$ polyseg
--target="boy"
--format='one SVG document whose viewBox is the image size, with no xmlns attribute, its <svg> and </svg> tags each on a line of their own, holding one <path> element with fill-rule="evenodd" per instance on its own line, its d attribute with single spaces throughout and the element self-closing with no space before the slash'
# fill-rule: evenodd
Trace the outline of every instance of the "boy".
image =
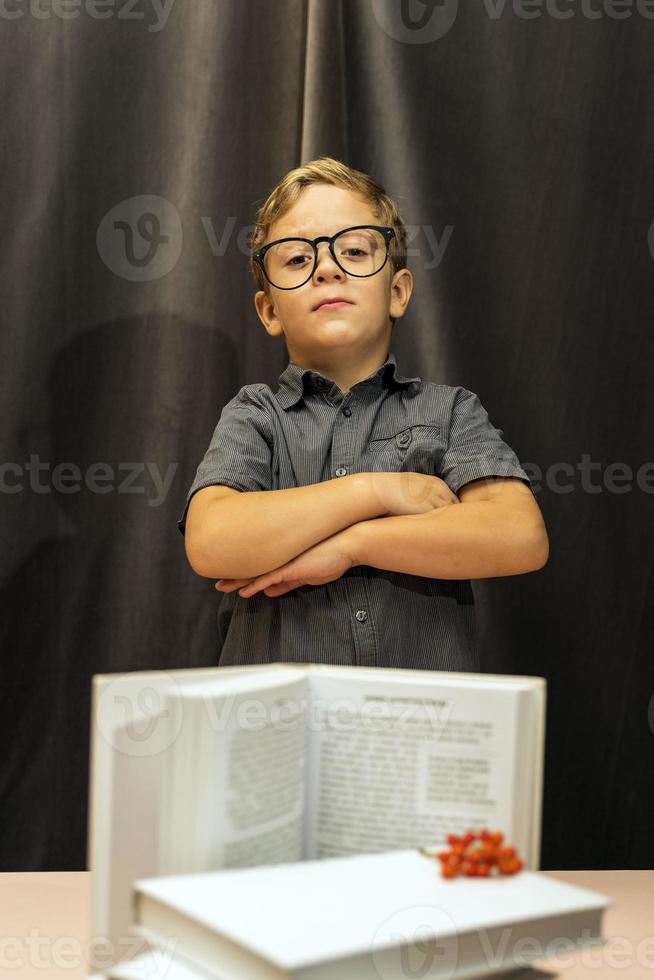
<svg viewBox="0 0 654 980">
<path fill-rule="evenodd" d="M 394 321 L 405 313 L 414 282 L 405 260 L 406 230 L 396 205 L 376 180 L 326 156 L 287 173 L 258 212 L 252 240 L 252 268 L 260 288 L 254 296 L 257 313 L 270 337 L 284 337 L 290 360 L 275 391 L 263 383 L 246 384 L 225 406 L 190 489 L 179 526 L 191 566 L 198 575 L 219 579 L 215 587 L 224 594 L 219 609 L 220 665 L 287 661 L 478 672 L 471 579 L 524 573 L 542 568 L 548 557 L 548 536 L 527 475 L 472 391 L 401 376 L 389 347 Z"/>
</svg>

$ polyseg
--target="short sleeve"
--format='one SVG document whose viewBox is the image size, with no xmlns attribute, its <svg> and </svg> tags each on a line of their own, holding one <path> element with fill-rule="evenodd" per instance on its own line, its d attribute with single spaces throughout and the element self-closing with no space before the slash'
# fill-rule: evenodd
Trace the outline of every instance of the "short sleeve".
<svg viewBox="0 0 654 980">
<path fill-rule="evenodd" d="M 494 427 L 490 421 L 487 413 L 476 394 L 464 388 L 458 387 L 452 409 L 447 447 L 442 458 L 441 477 L 455 494 L 461 487 L 475 479 L 495 476 L 508 478 L 517 477 L 527 484 L 534 493 L 530 478 L 522 467 L 515 453 L 503 439 L 503 431 Z"/>
<path fill-rule="evenodd" d="M 235 397 L 224 406 L 208 447 L 188 491 L 183 513 L 176 525 L 184 536 L 188 507 L 192 496 L 198 490 L 211 485 L 226 485 L 240 491 L 259 491 L 271 489 L 272 427 L 269 414 L 253 386 L 249 385 L 241 389 Z"/>
</svg>

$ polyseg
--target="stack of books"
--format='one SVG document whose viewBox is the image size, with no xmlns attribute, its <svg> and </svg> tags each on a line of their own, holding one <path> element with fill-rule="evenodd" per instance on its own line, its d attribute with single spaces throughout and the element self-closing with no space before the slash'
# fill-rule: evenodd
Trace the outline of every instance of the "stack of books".
<svg viewBox="0 0 654 980">
<path fill-rule="evenodd" d="M 601 920 L 605 908 L 612 903 L 605 896 L 528 871 L 485 878 L 442 878 L 439 863 L 412 849 L 254 868 L 138 880 L 133 885 L 132 928 L 150 944 L 153 956 L 109 973 L 112 980 L 155 976 L 155 970 L 167 980 L 195 980 L 209 977 L 221 980 L 383 980 L 480 977 L 525 966 L 553 955 L 568 955 L 581 946 L 602 945 Z"/>
<path fill-rule="evenodd" d="M 93 684 L 88 865 L 93 874 L 92 934 L 114 942 L 116 968 L 156 980 L 152 956 L 162 965 L 160 939 L 190 923 L 194 937 L 204 930 L 201 947 L 181 945 L 179 955 L 169 959 L 161 980 L 189 980 L 193 970 L 223 980 L 296 977 L 327 980 L 331 966 L 349 958 L 355 966 L 340 978 L 404 976 L 370 971 L 372 961 L 385 969 L 405 943 L 393 940 L 384 954 L 383 920 L 415 906 L 436 905 L 451 921 L 460 956 L 473 963 L 479 950 L 466 939 L 470 930 L 504 928 L 521 909 L 533 911 L 532 921 L 570 914 L 574 889 L 534 874 L 539 866 L 545 723 L 545 680 L 539 677 L 274 663 L 269 665 L 95 675 Z M 415 850 L 444 846 L 448 833 L 483 829 L 501 830 L 523 859 L 525 869 L 513 878 L 494 880 L 441 879 L 438 866 Z M 217 918 L 197 919 L 192 894 Z M 266 931 L 266 914 L 276 922 L 276 939 Z M 160 919 L 140 918 L 158 903 Z M 484 922 L 483 911 L 505 917 Z M 420 913 L 406 928 L 421 928 Z M 259 888 L 269 904 L 255 904 Z M 139 941 L 147 956 L 137 958 Z M 168 909 L 182 917 L 167 919 Z M 426 930 L 437 924 L 427 916 Z"/>
</svg>

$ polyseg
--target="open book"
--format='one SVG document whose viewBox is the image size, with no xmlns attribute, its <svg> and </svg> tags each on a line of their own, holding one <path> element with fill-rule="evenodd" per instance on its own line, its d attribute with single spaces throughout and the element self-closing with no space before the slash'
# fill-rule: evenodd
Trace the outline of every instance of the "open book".
<svg viewBox="0 0 654 980">
<path fill-rule="evenodd" d="M 93 935 L 113 941 L 117 960 L 139 951 L 138 941 L 128 950 L 131 885 L 135 879 L 444 844 L 447 833 L 485 828 L 500 830 L 517 848 L 527 870 L 539 868 L 546 683 L 541 677 L 275 663 L 259 666 L 95 675 L 93 682 L 89 848 L 89 866 L 93 873 Z"/>
</svg>

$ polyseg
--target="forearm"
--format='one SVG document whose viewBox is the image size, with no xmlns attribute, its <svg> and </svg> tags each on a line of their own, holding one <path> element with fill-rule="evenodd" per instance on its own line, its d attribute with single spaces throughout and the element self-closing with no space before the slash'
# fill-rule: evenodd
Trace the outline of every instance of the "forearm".
<svg viewBox="0 0 654 980">
<path fill-rule="evenodd" d="M 205 577 L 234 579 L 258 576 L 284 564 L 315 544 L 356 523 L 380 516 L 386 511 L 363 474 L 351 474 L 311 485 L 280 490 L 247 492 L 230 495 L 210 505 L 202 527 L 202 558 L 195 570 Z"/>
<path fill-rule="evenodd" d="M 502 511 L 491 501 L 479 501 L 444 507 L 425 513 L 364 520 L 346 531 L 357 564 L 431 578 L 448 579 L 476 579 L 519 574 L 539 569 L 546 563 L 548 551 L 547 536 L 539 526 L 529 527 L 511 518 L 510 511 Z"/>
</svg>

